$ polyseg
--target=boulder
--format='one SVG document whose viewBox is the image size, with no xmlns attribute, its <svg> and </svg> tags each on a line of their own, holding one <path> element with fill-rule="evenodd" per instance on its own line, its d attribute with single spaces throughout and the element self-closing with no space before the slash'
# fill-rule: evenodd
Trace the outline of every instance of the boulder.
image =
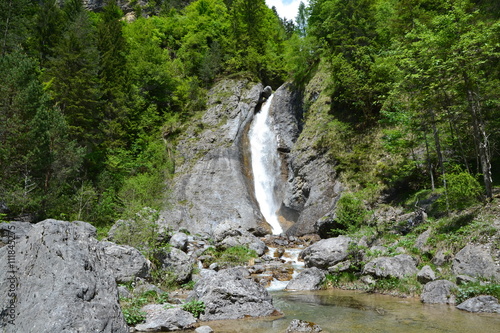
<svg viewBox="0 0 500 333">
<path fill-rule="evenodd" d="M 439 250 L 435 255 L 432 260 L 432 263 L 437 266 L 442 266 L 448 262 L 452 259 L 452 255 L 447 251 L 443 250 Z"/>
<path fill-rule="evenodd" d="M 104 251 L 107 257 L 106 260 L 113 273 L 117 283 L 125 283 L 134 281 L 136 277 L 143 278 L 149 278 L 149 276 L 151 265 L 149 261 L 136 249 L 127 245 L 120 245 L 107 241 L 100 242 L 104 248 Z"/>
<path fill-rule="evenodd" d="M 363 274 L 370 274 L 377 277 L 382 277 L 384 278 L 389 277 L 402 278 L 406 276 L 414 275 L 418 272 L 415 260 L 410 256 L 405 254 L 401 254 L 393 257 L 382 257 L 376 258 L 366 264 L 363 270 Z"/>
<path fill-rule="evenodd" d="M 261 94 L 262 98 L 266 99 L 270 97 L 272 94 L 272 88 L 270 86 L 266 86 L 263 90 Z"/>
<path fill-rule="evenodd" d="M 173 235 L 172 236 L 169 242 L 171 246 L 181 250 L 182 251 L 186 252 L 186 251 L 188 247 L 188 237 L 185 233 L 179 232 L 178 232 Z"/>
<path fill-rule="evenodd" d="M 135 329 L 141 331 L 145 332 L 168 331 L 173 331 L 191 328 L 196 321 L 196 318 L 191 313 L 178 308 L 172 308 L 166 309 L 162 304 L 149 304 L 140 309 L 146 313 L 146 322 L 135 326 Z"/>
<path fill-rule="evenodd" d="M 432 232 L 432 230 L 433 229 L 429 228 L 427 230 L 418 236 L 415 242 L 415 247 L 421 251 L 423 252 L 427 252 L 429 250 L 429 246 L 427 245 L 426 245 L 429 238 Z"/>
<path fill-rule="evenodd" d="M 105 247 L 95 239 L 96 229 L 86 222 L 67 222 L 49 219 L 41 222 L 33 226 L 26 235 L 15 244 L 13 257 L 8 253 L 9 247 L 0 248 L 0 312 L 11 314 L 8 305 L 11 299 L 9 293 L 15 293 L 17 298 L 13 311 L 15 327 L 7 322 L 12 317 L 6 316 L 2 317 L 0 324 L 4 332 L 97 332 L 126 333 L 128 329 L 119 306 L 117 288 L 113 273 L 108 267 L 106 260 Z M 13 291 L 8 291 L 12 284 L 4 281 L 17 281 Z M 9 259 L 13 259 L 15 263 L 11 268 Z"/>
<path fill-rule="evenodd" d="M 195 332 L 198 333 L 212 333 L 215 331 L 209 326 L 201 326 L 197 328 L 196 327 Z"/>
<path fill-rule="evenodd" d="M 204 302 L 205 306 L 205 312 L 199 318 L 205 321 L 231 319 L 238 319 L 250 316 L 255 317 L 268 316 L 278 311 L 274 308 L 272 298 L 266 289 L 256 282 L 249 278 L 249 273 L 245 268 L 235 268 L 222 270 L 216 273 L 201 277 L 195 286 L 189 297 L 190 300 L 199 300 Z"/>
<path fill-rule="evenodd" d="M 304 259 L 305 267 L 315 267 L 323 269 L 327 269 L 332 266 L 346 259 L 349 253 L 348 252 L 349 244 L 353 243 L 349 237 L 343 236 L 321 240 L 306 248 L 299 256 Z"/>
<path fill-rule="evenodd" d="M 426 265 L 417 273 L 417 279 L 421 284 L 425 284 L 429 282 L 434 281 L 436 278 L 435 273 L 430 266 Z"/>
<path fill-rule="evenodd" d="M 285 332 L 286 333 L 309 333 L 322 332 L 322 330 L 320 326 L 314 323 L 296 319 L 295 319 L 290 322 L 290 323 L 288 327 Z"/>
<path fill-rule="evenodd" d="M 0 247 L 6 245 L 10 242 L 19 239 L 23 238 L 29 231 L 33 226 L 33 224 L 26 222 L 20 222 L 14 221 L 12 222 L 6 222 L 0 223 Z"/>
<path fill-rule="evenodd" d="M 228 248 L 238 246 L 244 246 L 252 250 L 255 250 L 258 256 L 262 256 L 267 251 L 267 247 L 263 241 L 248 232 L 244 232 L 239 236 L 231 236 L 226 238 L 222 241 L 216 244 L 219 247 L 224 248 Z"/>
<path fill-rule="evenodd" d="M 470 312 L 479 313 L 479 312 L 490 313 L 500 313 L 500 305 L 498 299 L 492 296 L 480 296 L 471 298 L 456 306 L 458 309 Z"/>
<path fill-rule="evenodd" d="M 491 255 L 477 246 L 471 245 L 467 245 L 454 256 L 453 263 L 453 270 L 456 275 L 467 275 L 472 277 L 492 279 L 496 281 L 500 281 L 500 266 L 496 265 Z"/>
<path fill-rule="evenodd" d="M 430 282 L 425 285 L 423 291 L 421 295 L 421 300 L 423 303 L 438 304 L 455 304 L 455 297 L 452 291 L 458 287 L 455 284 L 449 281 L 445 280 L 438 280 L 436 281 Z"/>
<path fill-rule="evenodd" d="M 287 290 L 317 290 L 321 288 L 322 284 L 325 279 L 325 273 L 321 270 L 315 267 L 310 268 L 306 268 L 290 281 L 286 287 Z"/>
<path fill-rule="evenodd" d="M 156 254 L 157 258 L 162 265 L 162 268 L 175 274 L 176 281 L 180 283 L 184 282 L 191 278 L 194 262 L 192 258 L 184 252 L 176 248 L 171 248 L 168 252 L 164 251 Z"/>
</svg>

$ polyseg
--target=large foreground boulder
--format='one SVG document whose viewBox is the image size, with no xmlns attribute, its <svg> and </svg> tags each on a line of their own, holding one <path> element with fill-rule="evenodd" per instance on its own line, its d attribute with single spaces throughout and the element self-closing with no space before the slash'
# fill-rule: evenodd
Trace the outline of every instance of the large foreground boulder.
<svg viewBox="0 0 500 333">
<path fill-rule="evenodd" d="M 490 313 L 500 313 L 500 305 L 498 299 L 492 296 L 480 296 L 471 298 L 456 306 L 458 309 L 471 312 L 477 313 L 481 312 Z"/>
<path fill-rule="evenodd" d="M 492 279 L 500 282 L 500 266 L 496 265 L 490 254 L 480 248 L 480 247 L 472 245 L 467 245 L 454 256 L 453 263 L 453 270 L 456 275 L 467 275 L 472 277 Z"/>
<path fill-rule="evenodd" d="M 106 265 L 104 247 L 95 239 L 96 229 L 85 222 L 66 222 L 54 220 L 46 220 L 33 226 L 30 231 L 11 248 L 7 246 L 0 249 L 0 311 L 8 316 L 2 316 L 0 327 L 4 332 L 69 332 L 91 332 L 126 333 L 128 329 L 118 303 L 118 293 L 113 273 Z M 12 319 L 15 326 L 8 322 Z"/>
<path fill-rule="evenodd" d="M 237 319 L 243 318 L 248 316 L 255 317 L 267 316 L 271 315 L 277 311 L 273 305 L 272 298 L 264 287 L 249 278 L 249 271 L 241 267 L 237 268 L 227 269 L 204 276 L 198 281 L 188 299 L 204 301 L 205 307 L 205 312 L 200 317 L 201 320 L 209 321 L 214 320 Z"/>
<path fill-rule="evenodd" d="M 352 242 L 351 238 L 344 236 L 340 236 L 338 237 L 321 240 L 305 249 L 299 256 L 304 259 L 305 267 L 315 267 L 323 269 L 327 269 L 344 260 L 348 256 L 349 252 L 348 253 L 349 246 Z"/>
<path fill-rule="evenodd" d="M 417 274 L 418 270 L 417 269 L 415 260 L 410 256 L 405 254 L 401 254 L 393 257 L 382 257 L 376 258 L 366 264 L 363 271 L 363 274 L 369 274 L 374 276 L 383 278 L 390 277 L 401 278 L 412 275 Z"/>
<path fill-rule="evenodd" d="M 316 290 L 320 289 L 325 279 L 325 273 L 321 270 L 315 267 L 311 267 L 313 268 L 308 268 L 299 273 L 297 277 L 290 281 L 286 287 L 287 290 Z"/>
<path fill-rule="evenodd" d="M 455 297 L 452 291 L 458 287 L 455 284 L 449 281 L 445 280 L 436 280 L 438 281 L 433 281 L 426 284 L 421 295 L 421 300 L 423 303 L 438 304 L 455 304 Z"/>
</svg>

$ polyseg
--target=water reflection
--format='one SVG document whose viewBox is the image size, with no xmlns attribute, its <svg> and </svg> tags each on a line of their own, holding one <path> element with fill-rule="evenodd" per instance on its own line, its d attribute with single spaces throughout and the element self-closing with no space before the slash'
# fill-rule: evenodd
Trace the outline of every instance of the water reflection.
<svg viewBox="0 0 500 333">
<path fill-rule="evenodd" d="M 206 323 L 219 333 L 283 333 L 292 319 L 296 318 L 317 323 L 323 328 L 324 332 L 381 332 L 388 333 L 403 332 L 407 333 L 434 332 L 467 333 L 465 332 L 491 333 L 500 331 L 500 314 L 473 314 L 461 311 L 449 306 L 441 305 L 429 305 L 423 304 L 417 299 L 406 299 L 351 291 L 333 290 L 312 292 L 277 292 L 273 293 L 275 304 L 285 315 L 280 318 L 248 319 L 233 321 L 210 322 Z"/>
</svg>

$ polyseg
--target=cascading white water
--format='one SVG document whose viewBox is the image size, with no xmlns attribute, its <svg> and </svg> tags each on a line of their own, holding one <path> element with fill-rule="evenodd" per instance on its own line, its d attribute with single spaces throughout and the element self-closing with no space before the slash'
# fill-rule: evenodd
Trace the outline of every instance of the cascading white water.
<svg viewBox="0 0 500 333">
<path fill-rule="evenodd" d="M 262 106 L 261 111 L 255 115 L 250 128 L 249 136 L 251 151 L 252 167 L 255 190 L 255 195 L 262 213 L 267 222 L 271 225 L 273 234 L 281 234 L 283 230 L 279 222 L 277 214 L 280 204 L 275 195 L 276 183 L 280 176 L 280 160 L 277 148 L 277 138 L 272 128 L 269 113 L 270 106 L 274 95 L 271 95 L 268 99 Z"/>
</svg>

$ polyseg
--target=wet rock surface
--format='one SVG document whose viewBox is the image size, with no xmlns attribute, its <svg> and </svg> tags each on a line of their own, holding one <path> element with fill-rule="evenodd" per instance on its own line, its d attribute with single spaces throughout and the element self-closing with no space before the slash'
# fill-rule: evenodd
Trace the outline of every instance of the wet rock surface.
<svg viewBox="0 0 500 333">
<path fill-rule="evenodd" d="M 285 333 L 300 333 L 304 332 L 307 333 L 322 332 L 322 330 L 320 326 L 314 323 L 301 320 L 297 319 L 293 319 L 290 324 L 286 330 Z"/>
</svg>

